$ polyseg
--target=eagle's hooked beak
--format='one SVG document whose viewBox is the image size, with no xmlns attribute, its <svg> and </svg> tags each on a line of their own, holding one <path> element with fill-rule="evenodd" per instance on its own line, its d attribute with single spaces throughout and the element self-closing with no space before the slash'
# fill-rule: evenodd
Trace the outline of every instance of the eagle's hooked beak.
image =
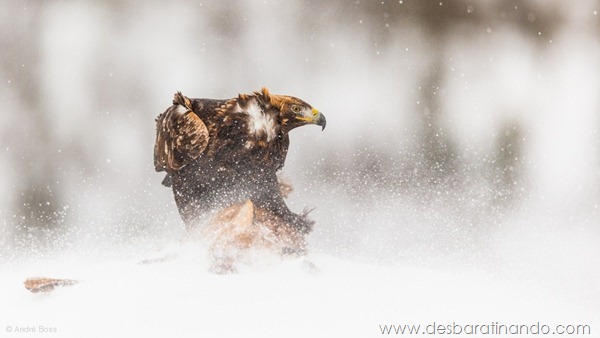
<svg viewBox="0 0 600 338">
<path fill-rule="evenodd" d="M 318 125 L 322 127 L 322 130 L 324 130 L 326 125 L 326 119 L 324 115 L 316 109 L 312 107 L 312 116 L 298 116 L 294 117 L 298 120 L 306 122 L 305 123 Z"/>
<path fill-rule="evenodd" d="M 324 115 L 316 109 L 314 108 L 312 109 L 313 117 L 313 123 L 322 127 L 322 130 L 324 130 L 326 126 L 326 119 Z"/>
</svg>

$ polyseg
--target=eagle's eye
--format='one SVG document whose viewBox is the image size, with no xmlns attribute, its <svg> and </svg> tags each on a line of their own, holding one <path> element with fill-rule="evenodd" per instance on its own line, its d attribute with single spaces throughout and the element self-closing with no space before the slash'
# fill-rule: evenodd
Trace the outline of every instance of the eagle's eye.
<svg viewBox="0 0 600 338">
<path fill-rule="evenodd" d="M 291 108 L 292 112 L 296 113 L 300 113 L 301 109 L 300 106 L 296 105 L 292 105 Z"/>
</svg>

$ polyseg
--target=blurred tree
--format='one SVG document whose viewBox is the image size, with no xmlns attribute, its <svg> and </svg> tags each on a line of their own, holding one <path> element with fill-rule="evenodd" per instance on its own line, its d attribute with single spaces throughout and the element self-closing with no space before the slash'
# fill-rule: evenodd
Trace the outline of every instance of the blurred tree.
<svg viewBox="0 0 600 338">
<path fill-rule="evenodd" d="M 564 20 L 557 6 L 546 6 L 541 3 L 519 0 L 489 2 L 485 3 L 467 0 L 442 1 L 438 0 L 356 1 L 350 5 L 342 0 L 330 2 L 332 6 L 343 9 L 345 15 L 334 18 L 339 25 L 346 27 L 351 22 L 361 22 L 369 28 L 372 44 L 379 46 L 393 46 L 398 37 L 411 29 L 420 32 L 429 57 L 424 59 L 425 64 L 421 78 L 414 80 L 418 90 L 413 113 L 417 122 L 414 141 L 416 155 L 410 151 L 387 155 L 393 157 L 403 157 L 373 165 L 373 159 L 364 151 L 354 167 L 364 180 L 377 175 L 368 175 L 376 167 L 384 182 L 397 182 L 398 189 L 407 185 L 425 187 L 423 183 L 433 184 L 471 181 L 462 179 L 474 165 L 463 162 L 454 136 L 447 127 L 444 103 L 453 101 L 444 99 L 449 56 L 445 53 L 457 38 L 468 38 L 499 26 L 516 27 L 519 32 L 533 40 L 539 48 L 543 48 Z M 522 154 L 522 127 L 513 125 L 502 127 L 501 136 L 509 127 L 508 136 L 499 138 L 497 153 L 488 155 L 497 160 L 492 161 L 496 167 L 485 169 L 491 171 L 486 176 L 500 177 L 493 184 L 495 189 L 512 191 L 520 173 L 520 163 L 512 163 L 512 158 L 521 158 Z M 399 172 L 411 176 L 412 184 L 394 174 Z M 406 162 L 414 164 L 413 168 L 398 166 Z"/>
<path fill-rule="evenodd" d="M 511 204 L 516 198 L 521 196 L 522 189 L 524 189 L 522 177 L 523 173 L 524 154 L 523 147 L 524 136 L 523 127 L 517 122 L 506 122 L 499 126 L 496 139 L 496 152 L 493 158 L 490 169 L 492 180 L 491 185 L 495 194 L 493 197 L 494 203 L 503 205 L 507 203 Z"/>
<path fill-rule="evenodd" d="M 421 179 L 434 184 L 441 183 L 457 173 L 457 168 L 458 154 L 451 135 L 447 133 L 444 127 L 443 115 L 444 111 L 440 96 L 443 95 L 443 61 L 433 61 L 430 73 L 425 76 L 424 83 L 419 89 L 420 98 L 419 103 L 415 109 L 418 118 L 420 128 L 417 132 L 418 136 L 416 140 L 419 146 L 419 153 L 423 160 L 420 172 Z"/>
<path fill-rule="evenodd" d="M 40 68 L 40 47 L 42 28 L 43 2 L 31 1 L 10 1 L 4 3 L 4 28 L 0 34 L 0 47 L 3 51 L 0 64 L 1 70 L 10 81 L 9 96 L 14 97 L 14 105 L 18 110 L 13 117 L 9 128 L 5 128 L 11 149 L 12 159 L 18 176 L 15 182 L 16 189 L 12 193 L 16 194 L 14 212 L 15 228 L 20 230 L 20 234 L 33 234 L 43 240 L 45 230 L 55 228 L 63 221 L 62 192 L 57 182 L 57 165 L 53 158 L 58 149 L 54 135 L 48 122 L 51 114 L 41 97 Z"/>
</svg>

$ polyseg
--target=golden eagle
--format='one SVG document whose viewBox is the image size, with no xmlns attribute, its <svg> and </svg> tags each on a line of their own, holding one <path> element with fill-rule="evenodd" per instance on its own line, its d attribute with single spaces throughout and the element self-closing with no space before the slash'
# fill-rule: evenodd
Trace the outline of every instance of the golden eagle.
<svg viewBox="0 0 600 338">
<path fill-rule="evenodd" d="M 261 90 L 250 94 L 240 94 L 235 98 L 226 100 L 210 99 L 190 99 L 179 92 L 175 94 L 172 106 L 156 118 L 157 133 L 154 151 L 154 162 L 156 171 L 166 171 L 167 175 L 162 184 L 172 187 L 179 212 L 187 227 L 193 227 L 212 211 L 225 209 L 233 205 L 242 205 L 250 199 L 258 213 L 271 215 L 299 233 L 308 233 L 313 223 L 303 214 L 293 213 L 287 206 L 276 174 L 284 165 L 289 145 L 289 132 L 294 128 L 308 124 L 314 124 L 325 128 L 326 122 L 324 115 L 307 103 L 295 97 L 271 94 L 265 87 Z"/>
</svg>

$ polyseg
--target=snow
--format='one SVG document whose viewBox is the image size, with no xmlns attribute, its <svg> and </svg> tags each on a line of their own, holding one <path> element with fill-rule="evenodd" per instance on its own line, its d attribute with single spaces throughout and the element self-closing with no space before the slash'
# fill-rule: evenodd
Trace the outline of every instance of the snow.
<svg viewBox="0 0 600 338">
<path fill-rule="evenodd" d="M 458 24 L 442 36 L 434 36 L 419 28 L 421 20 L 402 14 L 381 37 L 372 29 L 384 23 L 365 15 L 359 6 L 309 6 L 299 1 L 270 1 L 268 6 L 246 2 L 233 7 L 205 3 L 199 12 L 193 2 L 145 6 L 53 2 L 38 6 L 41 15 L 29 17 L 16 7 L 6 11 L 10 41 L 30 41 L 27 48 L 8 42 L 6 57 L 24 67 L 2 69 L 6 88 L 1 95 L 6 113 L 0 115 L 6 143 L 0 157 L 0 328 L 0 337 L 43 335 L 58 337 L 248 337 L 380 337 L 382 324 L 534 324 L 588 324 L 594 337 L 600 329 L 600 160 L 598 78 L 597 7 L 579 2 L 576 7 L 559 1 L 533 7 L 536 22 L 552 23 L 543 9 L 564 12 L 564 21 L 554 23 L 556 31 L 528 32 L 503 19 L 494 2 L 463 8 L 470 17 L 493 11 L 487 21 Z M 331 122 L 325 133 L 314 127 L 294 131 L 284 173 L 296 188 L 288 203 L 294 211 L 314 206 L 315 231 L 308 237 L 309 255 L 305 258 L 283 260 L 259 256 L 236 275 L 216 275 L 208 272 L 205 246 L 185 234 L 170 191 L 159 184 L 163 177 L 153 171 L 154 118 L 170 104 L 173 91 L 181 90 L 189 96 L 226 98 L 264 86 L 279 94 L 295 95 L 319 107 Z M 461 160 L 456 185 L 419 180 L 422 113 L 433 109 L 426 99 L 427 76 L 438 62 L 443 66 L 435 92 L 443 113 L 434 135 L 449 136 Z M 39 178 L 56 198 L 61 220 L 54 229 L 30 229 L 21 224 L 17 210 L 28 182 Z M 501 140 L 520 143 L 521 153 L 515 151 L 516 184 L 498 187 L 503 175 L 485 169 L 495 163 Z M 43 294 L 32 294 L 23 287 L 24 279 L 37 276 L 77 279 L 82 283 Z M 227 9 L 249 18 L 237 29 L 219 23 Z M 48 143 L 32 125 L 41 116 L 54 140 Z M 519 139 L 501 138 L 507 130 L 517 130 Z M 20 173 L 34 167 L 36 177 Z M 165 256 L 165 261 L 139 264 Z M 307 10 L 320 14 L 305 16 Z M 398 175 L 384 175 L 398 169 Z"/>
<path fill-rule="evenodd" d="M 423 265 L 406 263 L 380 264 L 359 259 L 337 258 L 326 253 L 312 253 L 302 258 L 258 259 L 237 274 L 219 275 L 207 272 L 206 250 L 200 242 L 190 241 L 167 243 L 161 250 L 147 251 L 140 248 L 125 250 L 109 258 L 66 254 L 10 264 L 0 268 L 0 300 L 0 327 L 3 331 L 31 327 L 37 330 L 57 330 L 52 336 L 69 337 L 131 337 L 135 336 L 212 337 L 373 337 L 381 335 L 380 325 L 401 324 L 429 325 L 434 322 L 439 323 L 488 324 L 494 322 L 524 324 L 543 323 L 547 324 L 574 323 L 591 325 L 593 330 L 598 327 L 598 290 L 593 279 L 586 285 L 581 278 L 598 278 L 584 262 L 581 270 L 564 272 L 570 262 L 557 260 L 555 266 L 547 266 L 548 259 L 539 260 L 533 268 L 524 263 L 501 267 L 496 260 L 470 266 L 463 264 Z M 50 293 L 31 294 L 22 287 L 23 279 L 34 276 L 45 276 L 77 279 L 82 282 L 74 286 L 59 288 Z M 506 249 L 514 249 L 520 244 L 510 237 Z M 532 263 L 531 255 L 523 255 L 520 260 Z M 583 251 L 588 243 L 578 238 Z M 526 238 L 527 234 L 519 233 L 520 238 Z"/>
</svg>

